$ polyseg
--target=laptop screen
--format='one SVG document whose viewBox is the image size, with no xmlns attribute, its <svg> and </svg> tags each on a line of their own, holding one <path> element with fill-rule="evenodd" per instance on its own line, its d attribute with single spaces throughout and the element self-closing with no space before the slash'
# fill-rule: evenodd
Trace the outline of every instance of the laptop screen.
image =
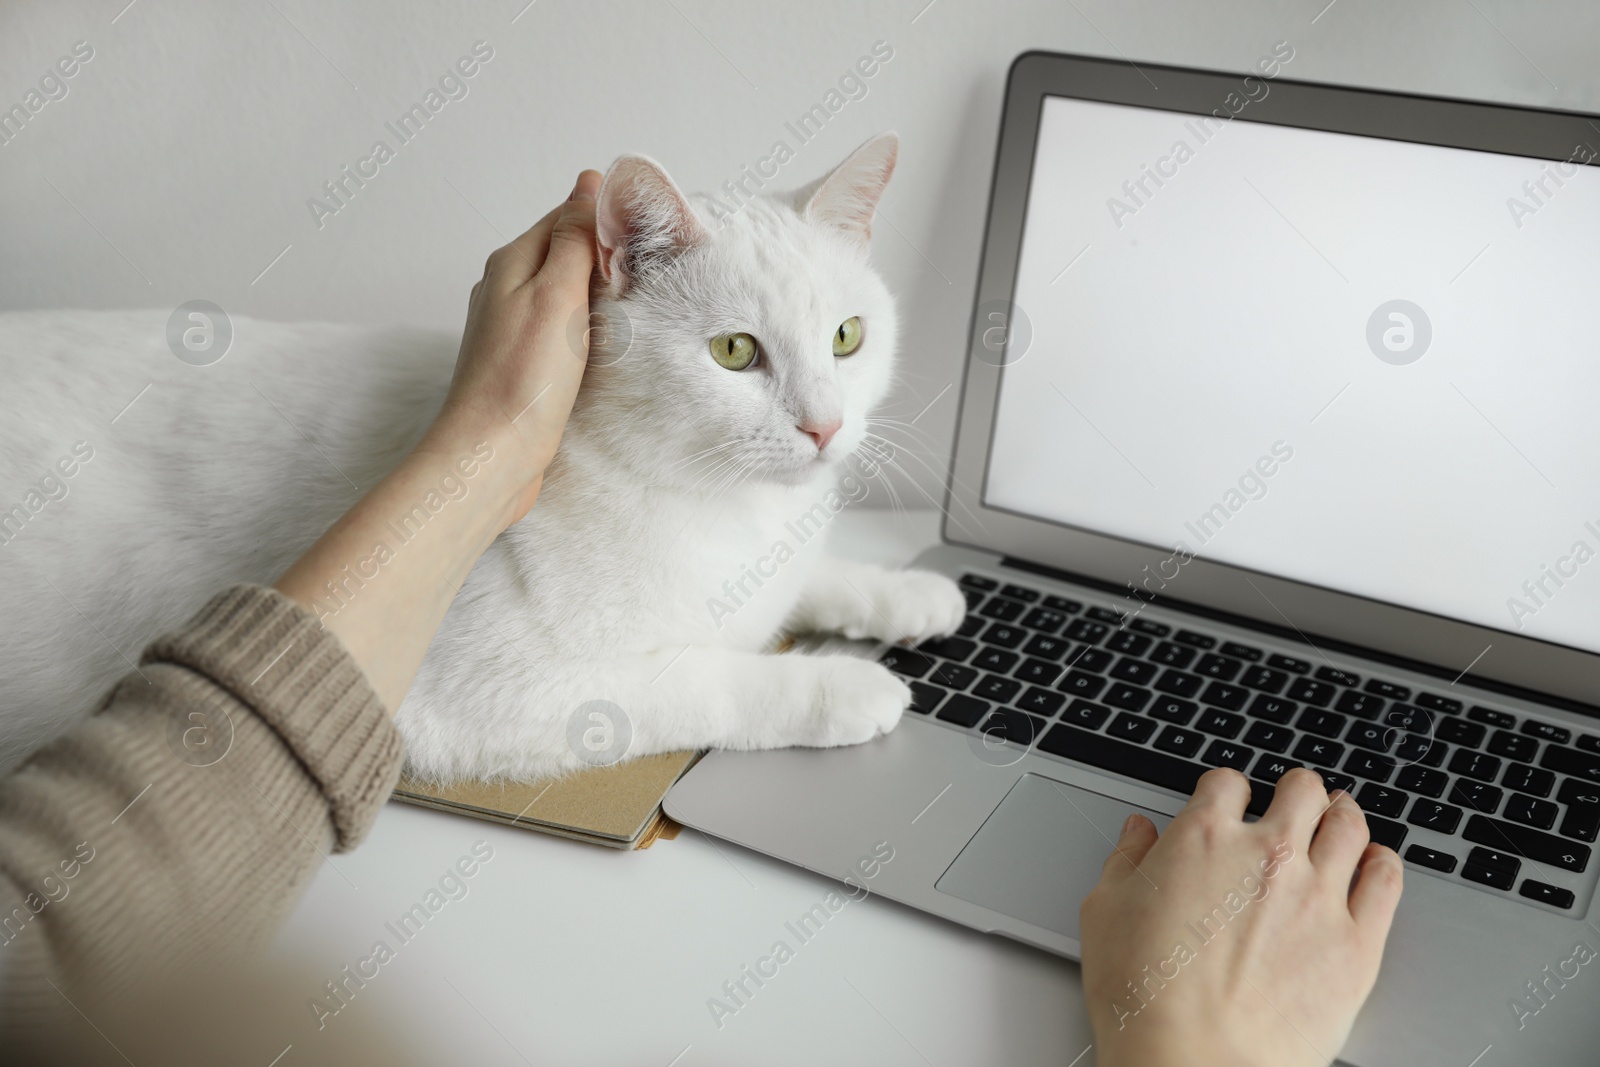
<svg viewBox="0 0 1600 1067">
<path fill-rule="evenodd" d="M 1594 309 L 1600 277 L 1600 180 L 1592 144 L 1573 144 L 1570 160 L 1540 160 L 1050 96 L 1042 110 L 1012 307 L 978 308 L 985 347 L 1003 367 L 982 499 L 988 506 L 1171 550 L 1163 592 L 1182 599 L 1182 563 L 1195 556 L 1590 651 L 1600 651 L 1600 365 Z"/>
</svg>

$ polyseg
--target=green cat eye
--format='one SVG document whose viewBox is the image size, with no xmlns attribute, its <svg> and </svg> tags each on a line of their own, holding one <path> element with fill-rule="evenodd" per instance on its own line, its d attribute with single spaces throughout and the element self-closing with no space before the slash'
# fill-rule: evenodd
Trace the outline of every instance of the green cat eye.
<svg viewBox="0 0 1600 1067">
<path fill-rule="evenodd" d="M 713 359 L 721 366 L 732 371 L 740 371 L 748 368 L 753 364 L 758 353 L 758 346 L 754 336 L 743 332 L 722 335 L 712 338 L 709 344 Z"/>
<path fill-rule="evenodd" d="M 859 316 L 854 316 L 842 322 L 834 334 L 832 344 L 833 354 L 837 357 L 849 356 L 859 348 L 863 337 L 862 323 Z"/>
</svg>

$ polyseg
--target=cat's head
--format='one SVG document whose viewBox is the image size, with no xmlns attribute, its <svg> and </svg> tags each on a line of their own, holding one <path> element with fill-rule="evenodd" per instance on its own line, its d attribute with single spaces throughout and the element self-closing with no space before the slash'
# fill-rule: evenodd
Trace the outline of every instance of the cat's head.
<svg viewBox="0 0 1600 1067">
<path fill-rule="evenodd" d="M 899 138 L 888 132 L 868 141 L 830 173 L 795 192 L 751 195 L 736 206 L 709 196 L 684 196 L 659 164 L 643 156 L 623 156 L 610 167 L 597 198 L 598 265 L 591 309 L 600 328 L 591 332 L 586 405 L 617 421 L 615 442 L 652 481 L 716 488 L 740 480 L 804 483 L 844 460 L 868 439 L 867 415 L 889 388 L 898 333 L 896 312 L 888 289 L 868 260 L 873 211 L 895 167 Z"/>
</svg>

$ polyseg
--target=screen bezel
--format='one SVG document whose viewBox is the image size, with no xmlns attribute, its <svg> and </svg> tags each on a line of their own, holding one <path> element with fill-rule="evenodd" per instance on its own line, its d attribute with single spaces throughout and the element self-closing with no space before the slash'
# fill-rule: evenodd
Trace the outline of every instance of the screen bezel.
<svg viewBox="0 0 1600 1067">
<path fill-rule="evenodd" d="M 1041 109 L 1045 98 L 1053 96 L 1207 115 L 1249 77 L 1270 83 L 1270 91 L 1231 119 L 1559 161 L 1569 159 L 1576 143 L 1600 144 L 1600 125 L 1592 115 L 1325 85 L 1251 73 L 1212 72 L 1075 55 L 1029 52 L 1018 57 L 1010 70 L 995 161 L 985 239 L 967 341 L 963 386 L 942 531 L 944 541 L 1003 554 L 1119 590 L 1172 555 L 1168 550 L 983 504 L 982 500 L 1002 368 L 986 358 L 978 309 L 1012 301 Z M 1287 628 L 1314 644 L 1318 638 L 1430 669 L 1441 676 L 1555 698 L 1572 709 L 1600 717 L 1600 654 L 1593 653 L 1212 560 L 1193 558 L 1172 584 L 1171 600 L 1282 632 Z"/>
</svg>

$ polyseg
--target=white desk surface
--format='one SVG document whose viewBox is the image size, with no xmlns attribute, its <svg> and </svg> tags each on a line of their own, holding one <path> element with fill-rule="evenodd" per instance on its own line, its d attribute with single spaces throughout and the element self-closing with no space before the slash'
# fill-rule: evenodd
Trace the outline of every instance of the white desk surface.
<svg viewBox="0 0 1600 1067">
<path fill-rule="evenodd" d="M 275 956 L 308 979 L 303 998 L 371 952 L 375 941 L 397 942 L 384 926 L 418 901 L 474 842 L 488 841 L 495 854 L 467 883 L 468 895 L 446 904 L 326 1026 L 343 1029 L 402 1026 L 419 1063 L 627 1065 L 634 1067 L 795 1064 L 927 1067 L 1045 1065 L 1092 1067 L 1091 1037 L 1077 965 L 874 897 L 851 903 L 809 941 L 736 1014 L 717 1025 L 706 1002 L 781 939 L 796 944 L 783 925 L 817 904 L 834 882 L 691 831 L 641 852 L 619 852 L 390 802 L 360 850 L 325 862 L 277 943 Z M 905 563 L 937 539 L 937 513 L 859 509 L 838 516 L 831 546 L 840 554 L 892 564 Z M 329 1039 L 312 1024 L 297 1036 L 278 1067 L 319 1060 L 316 1045 Z"/>
</svg>

